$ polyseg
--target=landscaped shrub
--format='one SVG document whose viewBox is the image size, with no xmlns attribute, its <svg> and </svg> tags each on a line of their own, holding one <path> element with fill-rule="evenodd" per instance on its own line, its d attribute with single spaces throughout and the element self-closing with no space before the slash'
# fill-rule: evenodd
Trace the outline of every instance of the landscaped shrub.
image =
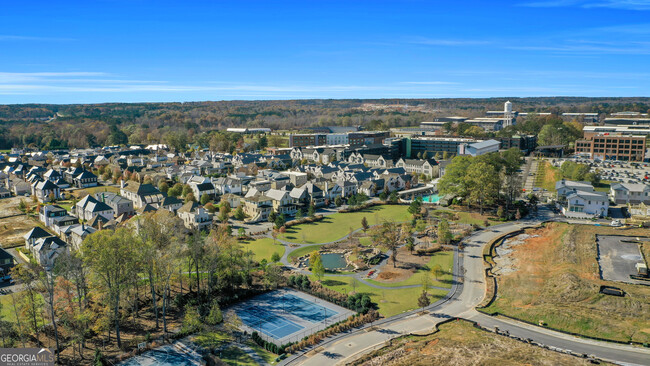
<svg viewBox="0 0 650 366">
<path fill-rule="evenodd" d="M 367 314 L 361 314 L 353 315 L 343 321 L 331 325 L 327 328 L 306 338 L 299 342 L 286 347 L 286 352 L 292 353 L 302 349 L 308 346 L 314 346 L 321 342 L 324 339 L 335 334 L 354 328 L 373 321 L 379 318 L 379 314 L 374 310 L 369 310 Z"/>
<path fill-rule="evenodd" d="M 334 303 L 338 305 L 361 313 L 366 313 L 371 309 L 376 308 L 376 304 L 373 303 L 368 295 L 357 294 L 352 296 L 348 296 L 337 291 L 332 290 L 316 282 L 311 282 L 307 275 L 290 275 L 287 281 L 288 285 L 330 302 Z"/>
<path fill-rule="evenodd" d="M 347 299 L 346 303 L 348 308 L 356 311 L 360 313 L 364 314 L 374 307 L 374 305 L 371 300 L 369 296 L 365 294 L 358 293 L 354 295 L 350 295 Z"/>
<path fill-rule="evenodd" d="M 255 330 L 251 335 L 252 340 L 261 347 L 262 347 L 266 350 L 275 354 L 279 354 L 280 355 L 285 353 L 287 348 L 293 344 L 291 343 L 285 344 L 279 346 L 271 342 L 264 340 Z"/>
</svg>

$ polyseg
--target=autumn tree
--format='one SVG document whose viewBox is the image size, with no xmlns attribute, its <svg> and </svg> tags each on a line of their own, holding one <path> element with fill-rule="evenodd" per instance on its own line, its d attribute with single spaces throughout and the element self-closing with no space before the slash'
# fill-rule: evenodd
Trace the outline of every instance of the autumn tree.
<svg viewBox="0 0 650 366">
<path fill-rule="evenodd" d="M 309 265 L 311 269 L 311 271 L 317 278 L 320 281 L 325 272 L 325 268 L 323 264 L 321 254 L 317 251 L 315 251 L 311 253 L 309 261 Z"/>
<path fill-rule="evenodd" d="M 133 232 L 126 228 L 119 228 L 113 232 L 109 230 L 102 230 L 89 235 L 84 241 L 81 249 L 84 260 L 91 270 L 91 280 L 99 291 L 103 292 L 108 300 L 106 306 L 112 309 L 112 313 L 118 347 L 122 348 L 120 329 L 121 319 L 119 312 L 121 297 L 127 288 L 133 277 L 137 273 L 136 262 L 139 257 L 135 250 Z"/>
<path fill-rule="evenodd" d="M 403 232 L 402 227 L 393 222 L 386 221 L 380 225 L 373 227 L 371 231 L 371 235 L 373 242 L 382 247 L 386 248 L 390 253 L 394 268 L 396 268 L 397 256 L 397 249 L 409 234 Z"/>
<path fill-rule="evenodd" d="M 437 230 L 438 242 L 439 243 L 445 245 L 443 244 L 448 244 L 451 242 L 452 238 L 452 234 L 450 230 L 448 221 L 444 219 L 439 222 Z"/>
<path fill-rule="evenodd" d="M 470 187 L 469 196 L 470 201 L 478 205 L 480 209 L 480 213 L 483 214 L 485 205 L 492 204 L 498 196 L 499 190 L 499 174 L 490 166 L 484 162 L 479 162 L 470 166 L 467 172 L 467 179 Z"/>
<path fill-rule="evenodd" d="M 430 305 L 430 300 L 426 291 L 424 289 L 418 299 L 418 306 L 422 308 L 422 311 L 424 311 L 424 308 Z"/>
</svg>

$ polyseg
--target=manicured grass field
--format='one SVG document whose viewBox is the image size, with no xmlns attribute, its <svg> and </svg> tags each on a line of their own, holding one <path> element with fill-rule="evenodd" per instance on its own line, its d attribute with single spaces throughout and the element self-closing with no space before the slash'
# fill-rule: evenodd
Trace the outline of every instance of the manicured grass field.
<svg viewBox="0 0 650 366">
<path fill-rule="evenodd" d="M 254 350 L 266 363 L 271 364 L 276 364 L 275 360 L 277 359 L 278 355 L 266 350 L 258 345 L 254 342 L 254 341 L 250 340 L 245 343 Z"/>
<path fill-rule="evenodd" d="M 440 208 L 430 212 L 430 213 L 439 217 L 441 212 L 446 211 L 454 214 L 459 218 L 453 222 L 465 224 L 483 226 L 486 219 L 487 219 L 490 225 L 502 224 L 503 222 L 493 220 L 490 218 L 491 216 L 485 214 L 483 215 L 477 212 L 466 212 L 456 211 L 446 208 Z"/>
<path fill-rule="evenodd" d="M 8 295 L 2 295 L 4 296 L 0 296 L 0 315 L 1 313 L 0 319 L 4 319 L 11 322 L 15 322 L 15 314 L 13 309 L 13 305 L 11 297 Z"/>
<path fill-rule="evenodd" d="M 612 182 L 610 181 L 605 180 L 601 181 L 594 187 L 595 191 L 604 192 L 609 192 L 610 190 L 610 185 Z"/>
<path fill-rule="evenodd" d="M 67 211 L 71 211 L 72 205 L 72 201 L 70 200 L 67 200 L 63 201 L 57 201 L 56 204 L 57 205 L 67 210 Z"/>
<path fill-rule="evenodd" d="M 240 366 L 257 366 L 258 364 L 247 354 L 242 350 L 234 346 L 226 349 L 222 351 L 218 352 L 217 356 L 223 361 L 229 365 Z"/>
<path fill-rule="evenodd" d="M 337 240 L 349 234 L 350 230 L 361 228 L 361 221 L 364 216 L 370 225 L 380 224 L 385 221 L 390 221 L 401 222 L 410 220 L 411 216 L 407 211 L 408 206 L 400 205 L 385 205 L 381 206 L 375 206 L 361 211 L 350 213 L 337 213 L 327 216 L 323 220 L 313 223 L 305 223 L 289 228 L 286 233 L 281 236 L 282 239 L 289 242 L 312 244 L 324 243 Z"/>
<path fill-rule="evenodd" d="M 356 286 L 355 292 L 368 294 L 374 302 L 378 304 L 379 311 L 383 316 L 388 317 L 418 308 L 417 300 L 423 289 L 419 287 L 406 289 L 377 289 L 361 283 L 356 279 Z M 324 276 L 322 282 L 326 287 L 345 294 L 350 294 L 353 290 L 352 282 L 354 278 L 350 277 Z M 443 290 L 429 289 L 428 293 L 435 296 L 431 300 L 432 303 L 443 297 L 447 292 Z M 313 281 L 316 278 L 311 276 Z"/>
<path fill-rule="evenodd" d="M 245 250 L 249 250 L 253 251 L 254 255 L 254 259 L 259 262 L 263 259 L 270 261 L 273 253 L 277 252 L 282 258 L 285 252 L 285 246 L 279 243 L 273 244 L 273 238 L 262 238 L 251 241 L 242 241 L 242 248 Z"/>
<path fill-rule="evenodd" d="M 373 244 L 372 239 L 371 237 L 367 236 L 363 237 L 360 237 L 359 239 L 359 243 L 364 246 L 370 246 Z"/>
<path fill-rule="evenodd" d="M 310 253 L 320 249 L 321 245 L 309 245 L 311 246 L 306 246 L 298 248 L 293 251 L 289 253 L 288 258 L 290 261 L 294 259 Z"/>
<path fill-rule="evenodd" d="M 111 186 L 99 186 L 95 187 L 92 187 L 86 188 L 79 190 L 74 191 L 73 193 L 77 198 L 81 198 L 88 194 L 93 194 L 101 192 L 104 192 L 119 193 L 120 189 L 119 187 Z"/>
<path fill-rule="evenodd" d="M 426 268 L 421 269 L 416 272 L 410 277 L 404 281 L 388 283 L 370 279 L 366 280 L 371 283 L 386 287 L 393 287 L 413 285 L 421 285 L 424 276 L 429 276 L 429 285 L 438 287 L 451 288 L 453 264 L 453 252 L 449 251 L 442 251 L 434 254 L 427 264 Z M 444 272 L 445 273 L 436 280 L 430 270 L 432 268 L 438 264 L 439 264 Z"/>
<path fill-rule="evenodd" d="M 224 344 L 232 341 L 232 337 L 227 334 L 223 332 L 211 331 L 206 331 L 200 333 L 191 339 L 192 341 L 198 345 L 205 348 L 216 348 Z"/>
<path fill-rule="evenodd" d="M 13 306 L 13 303 L 10 295 L 2 295 L 0 298 L 0 304 L 3 306 L 0 310 L 0 314 L 2 314 L 2 318 L 7 321 L 11 322 L 15 322 L 16 318 Z M 17 304 L 18 312 L 21 313 L 21 305 L 19 302 L 19 293 L 14 294 Z M 44 304 L 44 300 L 41 294 L 35 295 L 40 298 L 40 302 Z M 42 325 L 43 323 L 42 318 L 37 319 L 38 324 Z"/>
</svg>

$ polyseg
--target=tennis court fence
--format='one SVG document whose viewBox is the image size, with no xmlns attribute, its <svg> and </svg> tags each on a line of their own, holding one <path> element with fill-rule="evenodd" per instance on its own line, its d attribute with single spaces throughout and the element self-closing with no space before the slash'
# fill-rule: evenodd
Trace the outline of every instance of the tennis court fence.
<svg viewBox="0 0 650 366">
<path fill-rule="evenodd" d="M 351 314 L 340 313 L 340 314 L 335 315 L 328 318 L 311 326 L 305 327 L 294 333 L 280 339 L 272 337 L 263 332 L 261 325 L 259 327 L 251 326 L 244 324 L 245 327 L 249 329 L 251 333 L 254 331 L 264 340 L 280 346 L 284 344 L 298 342 L 304 338 L 323 330 L 335 324 L 346 320 Z"/>
</svg>

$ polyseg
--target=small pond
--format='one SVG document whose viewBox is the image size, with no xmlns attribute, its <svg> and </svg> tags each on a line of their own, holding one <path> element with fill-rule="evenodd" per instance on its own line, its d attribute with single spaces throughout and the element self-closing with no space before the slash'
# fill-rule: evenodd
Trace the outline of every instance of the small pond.
<svg viewBox="0 0 650 366">
<path fill-rule="evenodd" d="M 322 253 L 321 256 L 324 268 L 327 270 L 336 270 L 348 268 L 348 264 L 343 253 Z M 309 266 L 309 262 L 307 259 L 307 266 Z"/>
</svg>

